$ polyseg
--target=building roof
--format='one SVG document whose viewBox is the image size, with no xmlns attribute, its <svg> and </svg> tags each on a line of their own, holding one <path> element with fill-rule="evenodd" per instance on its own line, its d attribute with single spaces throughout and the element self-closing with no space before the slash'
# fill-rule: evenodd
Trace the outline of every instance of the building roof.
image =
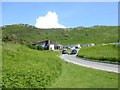
<svg viewBox="0 0 120 90">
<path fill-rule="evenodd" d="M 45 40 L 43 41 L 39 41 L 32 44 L 35 44 L 43 43 L 50 40 Z"/>
<path fill-rule="evenodd" d="M 62 46 L 62 45 L 56 42 L 53 44 L 56 46 Z"/>
</svg>

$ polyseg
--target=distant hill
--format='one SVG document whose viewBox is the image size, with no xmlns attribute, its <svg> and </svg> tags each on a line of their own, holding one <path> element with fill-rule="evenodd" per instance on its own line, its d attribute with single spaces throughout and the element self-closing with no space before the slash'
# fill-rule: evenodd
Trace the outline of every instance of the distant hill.
<svg viewBox="0 0 120 90">
<path fill-rule="evenodd" d="M 51 40 L 53 42 L 57 42 L 64 45 L 74 44 L 78 44 L 78 43 L 82 45 L 84 44 L 93 43 L 97 44 L 106 43 L 117 42 L 118 40 L 118 27 L 116 26 L 101 26 L 87 27 L 68 28 L 66 29 L 40 29 L 35 27 L 31 25 L 25 24 L 16 24 L 12 25 L 2 26 L 2 40 L 6 42 L 6 41 L 10 41 L 22 43 L 30 43 L 40 41 L 47 39 Z"/>
</svg>

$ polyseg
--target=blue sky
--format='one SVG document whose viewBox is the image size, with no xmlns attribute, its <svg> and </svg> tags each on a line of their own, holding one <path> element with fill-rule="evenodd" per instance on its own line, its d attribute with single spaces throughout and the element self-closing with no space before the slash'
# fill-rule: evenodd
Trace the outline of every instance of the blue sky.
<svg viewBox="0 0 120 90">
<path fill-rule="evenodd" d="M 2 25 L 15 24 L 23 23 L 28 24 L 35 25 L 36 21 L 36 19 L 40 17 L 41 16 L 45 16 L 49 11 L 54 12 L 58 15 L 58 22 L 63 25 L 67 27 L 87 26 L 102 25 L 106 25 L 113 26 L 118 25 L 118 3 L 116 2 L 75 2 L 77 3 L 69 2 L 3 2 L 2 5 Z"/>
</svg>

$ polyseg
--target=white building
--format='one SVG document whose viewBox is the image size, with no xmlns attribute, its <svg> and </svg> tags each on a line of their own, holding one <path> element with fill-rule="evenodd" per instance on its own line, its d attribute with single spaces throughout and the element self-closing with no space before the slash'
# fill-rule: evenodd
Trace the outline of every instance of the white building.
<svg viewBox="0 0 120 90">
<path fill-rule="evenodd" d="M 54 42 L 54 48 L 55 50 L 59 50 L 63 48 L 63 45 L 60 44 L 56 42 L 55 44 Z"/>
<path fill-rule="evenodd" d="M 49 48 L 47 49 L 52 50 L 60 50 L 64 47 L 62 45 L 58 43 L 53 43 L 55 44 L 49 44 L 48 46 Z"/>
<path fill-rule="evenodd" d="M 71 48 L 75 47 L 76 48 L 81 48 L 80 44 L 73 44 L 75 45 L 70 45 Z"/>
<path fill-rule="evenodd" d="M 49 50 L 54 50 L 54 44 L 49 44 Z"/>
</svg>

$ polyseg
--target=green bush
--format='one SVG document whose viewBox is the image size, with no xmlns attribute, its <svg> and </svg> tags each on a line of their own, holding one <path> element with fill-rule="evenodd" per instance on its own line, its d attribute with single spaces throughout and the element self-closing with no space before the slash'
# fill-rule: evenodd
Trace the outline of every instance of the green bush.
<svg viewBox="0 0 120 90">
<path fill-rule="evenodd" d="M 38 47 L 37 45 L 37 50 L 44 50 L 44 46 L 43 48 L 40 44 Z"/>
<path fill-rule="evenodd" d="M 14 34 L 10 34 L 12 35 L 5 35 L 2 39 L 2 41 L 6 42 L 7 41 L 14 41 L 14 43 L 17 39 L 16 35 Z"/>
<path fill-rule="evenodd" d="M 36 46 L 31 44 L 28 44 L 27 46 L 32 49 L 39 50 L 45 50 L 43 49 L 45 48 L 40 45 Z"/>
<path fill-rule="evenodd" d="M 28 44 L 27 46 L 32 49 L 33 49 L 37 50 L 37 46 L 31 45 L 33 44 Z"/>
</svg>

